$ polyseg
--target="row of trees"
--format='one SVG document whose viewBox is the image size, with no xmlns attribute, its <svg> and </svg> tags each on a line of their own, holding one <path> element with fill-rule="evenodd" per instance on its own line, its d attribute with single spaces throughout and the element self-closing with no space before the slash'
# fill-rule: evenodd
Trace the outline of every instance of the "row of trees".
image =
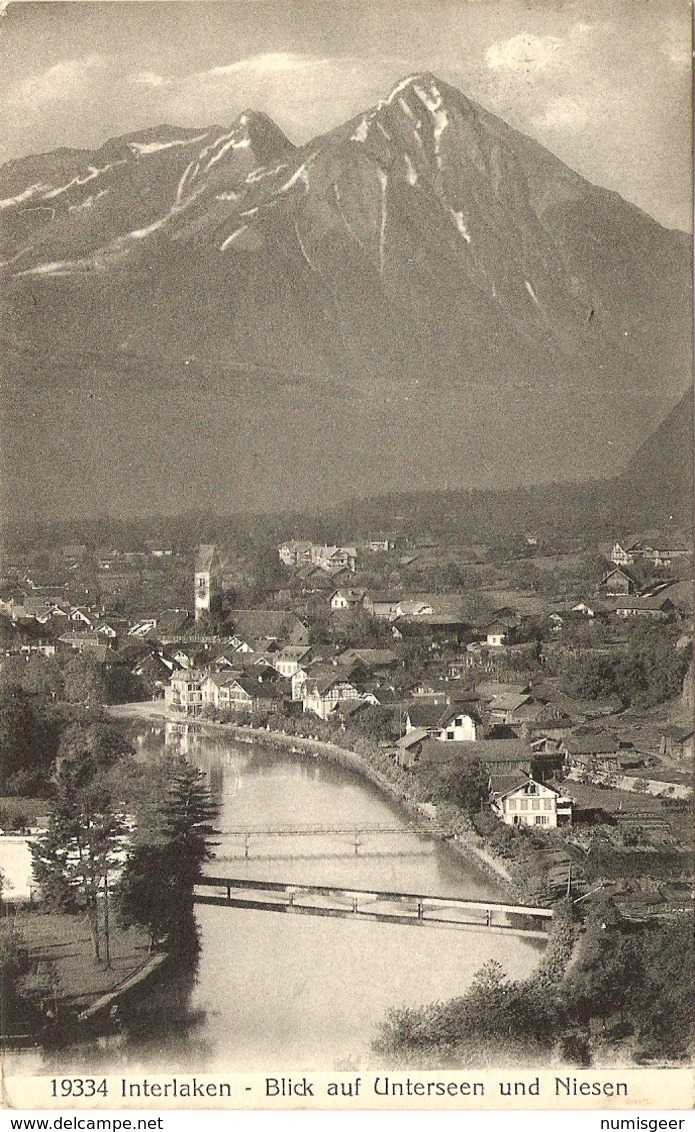
<svg viewBox="0 0 695 1132">
<path fill-rule="evenodd" d="M 107 666 L 89 655 L 70 652 L 53 656 L 32 655 L 28 657 L 14 656 L 4 659 L 0 671 L 0 691 L 15 686 L 34 696 L 45 700 L 87 704 L 117 703 L 140 699 L 143 695 L 143 683 L 131 673 L 126 664 L 119 664 L 117 654 L 113 654 L 112 663 Z"/>
</svg>

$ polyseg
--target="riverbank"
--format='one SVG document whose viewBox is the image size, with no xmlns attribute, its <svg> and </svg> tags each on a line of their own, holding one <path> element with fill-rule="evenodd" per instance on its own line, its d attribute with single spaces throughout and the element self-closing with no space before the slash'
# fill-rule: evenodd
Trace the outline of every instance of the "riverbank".
<svg viewBox="0 0 695 1132">
<path fill-rule="evenodd" d="M 510 897 L 521 903 L 536 903 L 518 885 L 502 861 L 494 855 L 466 818 L 452 806 L 436 806 L 416 796 L 417 784 L 408 780 L 404 771 L 382 752 L 370 752 L 372 760 L 379 758 L 381 766 L 374 766 L 369 755 L 325 740 L 294 732 L 183 717 L 173 712 L 160 700 L 140 703 L 116 705 L 106 709 L 117 718 L 131 719 L 135 718 L 157 720 L 180 724 L 191 724 L 202 729 L 229 734 L 241 742 L 254 738 L 266 744 L 288 747 L 313 756 L 320 756 L 367 779 L 407 813 L 410 819 L 424 832 L 437 836 L 444 832 L 452 849 L 461 857 L 474 857 L 478 866 L 505 886 Z"/>
</svg>

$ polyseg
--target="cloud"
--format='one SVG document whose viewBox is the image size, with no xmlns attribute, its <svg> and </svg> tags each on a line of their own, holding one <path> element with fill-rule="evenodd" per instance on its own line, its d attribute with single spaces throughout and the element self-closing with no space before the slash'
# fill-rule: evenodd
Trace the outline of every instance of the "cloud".
<svg viewBox="0 0 695 1132">
<path fill-rule="evenodd" d="M 543 132 L 579 133 L 587 127 L 588 115 L 581 105 L 574 99 L 567 97 L 557 97 L 548 103 L 542 113 L 533 117 L 531 121 L 533 126 Z"/>
<path fill-rule="evenodd" d="M 44 71 L 29 76 L 16 86 L 11 95 L 11 101 L 21 104 L 27 104 L 35 107 L 40 104 L 67 100 L 80 95 L 86 83 L 90 81 L 95 72 L 103 68 L 105 61 L 102 56 L 94 53 L 80 58 L 63 60 Z"/>
<path fill-rule="evenodd" d="M 392 59 L 362 58 L 349 55 L 326 58 L 321 55 L 287 51 L 256 54 L 189 74 L 176 81 L 170 89 L 168 99 L 161 104 L 162 112 L 178 121 L 195 124 L 204 119 L 229 121 L 244 108 L 249 106 L 267 113 L 296 141 L 303 141 L 349 118 L 379 98 L 398 76 L 399 61 Z"/>
<path fill-rule="evenodd" d="M 220 65 L 195 75 L 199 80 L 209 80 L 224 79 L 231 76 L 254 76 L 260 78 L 278 76 L 291 71 L 303 70 L 308 67 L 325 66 L 327 61 L 322 59 L 288 52 L 272 52 L 255 55 L 226 65 Z"/>
<path fill-rule="evenodd" d="M 539 37 L 527 32 L 523 32 L 507 40 L 495 42 L 486 50 L 485 59 L 487 67 L 495 71 L 525 72 L 545 70 L 561 47 L 563 40 L 553 36 Z"/>
<path fill-rule="evenodd" d="M 139 85 L 152 88 L 158 88 L 172 85 L 173 80 L 152 71 L 146 70 L 128 76 L 128 82 L 132 85 Z"/>
</svg>

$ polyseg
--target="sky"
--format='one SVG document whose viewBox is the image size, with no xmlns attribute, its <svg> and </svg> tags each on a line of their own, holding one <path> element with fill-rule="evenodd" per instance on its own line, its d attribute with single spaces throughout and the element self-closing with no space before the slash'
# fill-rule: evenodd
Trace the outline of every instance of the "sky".
<svg viewBox="0 0 695 1132">
<path fill-rule="evenodd" d="M 400 78 L 417 71 L 430 70 L 544 145 L 589 180 L 618 192 L 668 227 L 691 228 L 691 14 L 688 0 L 329 0 L 221 0 L 205 3 L 164 0 L 145 2 L 0 0 L 0 161 L 65 146 L 95 148 L 111 137 L 163 123 L 186 126 L 227 125 L 246 107 L 267 112 L 298 145 L 348 119 L 381 99 Z"/>
</svg>

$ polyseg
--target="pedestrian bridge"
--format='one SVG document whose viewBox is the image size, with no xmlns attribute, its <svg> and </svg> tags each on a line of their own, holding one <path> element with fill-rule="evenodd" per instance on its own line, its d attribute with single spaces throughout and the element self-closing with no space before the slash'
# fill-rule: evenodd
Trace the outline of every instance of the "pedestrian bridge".
<svg viewBox="0 0 695 1132">
<path fill-rule="evenodd" d="M 455 929 L 477 929 L 498 933 L 512 933 L 545 940 L 554 914 L 550 909 L 483 900 L 471 900 L 441 896 L 289 883 L 233 877 L 205 876 L 198 881 L 194 891 L 194 903 L 305 915 L 324 916 Z"/>
<path fill-rule="evenodd" d="M 281 839 L 284 851 L 279 855 L 287 857 L 304 841 L 320 838 L 325 846 L 325 839 L 329 839 L 333 844 L 332 856 L 343 854 L 358 856 L 361 852 L 376 855 L 385 851 L 383 847 L 395 838 L 399 839 L 416 837 L 420 843 L 427 838 L 446 839 L 450 836 L 446 830 L 433 826 L 423 829 L 404 825 L 392 826 L 365 823 L 362 827 L 348 826 L 277 826 L 270 828 L 246 826 L 223 829 L 217 831 L 226 843 L 239 844 L 240 854 L 233 854 L 227 859 L 243 856 L 246 861 L 253 856 L 267 856 L 267 850 L 276 838 Z M 386 838 L 386 842 L 381 842 L 382 837 Z"/>
</svg>

